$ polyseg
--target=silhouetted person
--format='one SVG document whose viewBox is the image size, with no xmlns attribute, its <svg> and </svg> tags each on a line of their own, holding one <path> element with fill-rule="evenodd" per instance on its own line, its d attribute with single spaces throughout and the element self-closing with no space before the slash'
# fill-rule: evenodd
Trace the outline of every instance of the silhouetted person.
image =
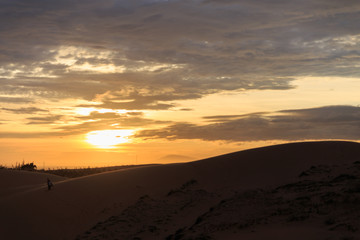
<svg viewBox="0 0 360 240">
<path fill-rule="evenodd" d="M 48 191 L 49 189 L 50 191 L 53 186 L 53 183 L 51 182 L 49 178 L 47 178 Z"/>
</svg>

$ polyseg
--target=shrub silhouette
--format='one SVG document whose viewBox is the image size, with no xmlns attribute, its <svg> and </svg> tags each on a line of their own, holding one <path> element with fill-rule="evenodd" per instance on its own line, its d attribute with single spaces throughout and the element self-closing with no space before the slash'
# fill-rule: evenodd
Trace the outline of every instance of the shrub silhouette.
<svg viewBox="0 0 360 240">
<path fill-rule="evenodd" d="M 24 163 L 20 166 L 20 170 L 22 170 L 33 171 L 37 169 L 37 166 L 32 162 L 33 163 L 28 163 L 24 164 Z"/>
</svg>

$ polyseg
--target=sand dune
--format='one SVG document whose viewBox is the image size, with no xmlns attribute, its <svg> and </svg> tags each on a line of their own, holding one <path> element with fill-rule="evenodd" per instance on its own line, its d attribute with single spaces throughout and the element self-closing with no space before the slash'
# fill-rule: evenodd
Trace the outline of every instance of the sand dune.
<svg viewBox="0 0 360 240">
<path fill-rule="evenodd" d="M 22 193 L 27 190 L 29 190 L 40 187 L 43 187 L 46 182 L 47 178 L 50 178 L 54 183 L 56 182 L 65 180 L 66 178 L 54 175 L 36 172 L 24 171 L 13 170 L 9 170 L 3 169 L 0 173 L 0 197 L 7 196 L 18 193 Z"/>
<path fill-rule="evenodd" d="M 358 177 L 356 161 L 360 161 L 360 144 L 349 142 L 313 142 L 280 145 L 248 150 L 188 163 L 149 166 L 111 172 L 57 182 L 53 190 L 47 191 L 45 186 L 35 185 L 25 191 L 14 194 L 4 194 L 0 196 L 0 231 L 4 239 L 196 239 L 264 239 L 264 234 L 288 234 L 284 239 L 288 239 L 292 236 L 301 236 L 314 239 L 327 235 L 331 228 L 333 239 L 349 235 L 351 237 L 357 236 L 356 224 L 351 223 L 353 217 L 350 213 L 348 223 L 336 216 L 346 215 L 341 204 L 337 205 L 335 220 L 341 225 L 337 226 L 329 217 L 328 224 L 320 228 L 319 222 L 323 221 L 322 216 L 308 214 L 306 218 L 299 213 L 291 211 L 302 206 L 303 211 L 310 211 L 312 202 L 298 203 L 297 198 L 309 198 L 309 193 L 315 188 L 310 198 L 319 199 L 327 192 L 340 193 L 339 198 L 353 197 L 356 201 L 358 193 L 354 190 L 350 195 L 341 188 L 348 185 L 357 190 Z M 341 175 L 352 176 L 348 179 L 332 182 Z M 0 176 L 3 183 L 9 177 L 1 171 Z M 288 210 L 284 212 L 277 212 L 278 208 Z M 308 234 L 299 235 L 305 229 Z M 293 216 L 295 221 L 287 222 Z M 319 200 L 319 206 L 324 203 Z M 19 174 L 18 179 L 24 178 Z M 302 180 L 307 183 L 301 185 Z M 20 187 L 15 184 L 14 188 Z"/>
</svg>

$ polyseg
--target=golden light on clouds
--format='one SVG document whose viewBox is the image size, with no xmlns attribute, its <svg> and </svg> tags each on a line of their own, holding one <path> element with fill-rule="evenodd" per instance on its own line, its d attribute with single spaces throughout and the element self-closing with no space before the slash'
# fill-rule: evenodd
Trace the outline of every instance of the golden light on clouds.
<svg viewBox="0 0 360 240">
<path fill-rule="evenodd" d="M 118 145 L 123 143 L 127 143 L 131 141 L 130 140 L 129 137 L 134 134 L 134 130 L 101 130 L 99 131 L 95 131 L 89 132 L 86 136 L 86 142 L 89 143 L 97 148 L 109 149 L 114 148 Z"/>
<path fill-rule="evenodd" d="M 296 1 L 290 5 L 286 0 L 255 3 L 249 0 L 240 1 L 162 1 L 158 0 L 130 1 L 109 1 L 93 1 L 85 7 L 79 1 L 57 1 L 55 5 L 30 0 L 27 5 L 17 1 L 8 1 L 2 6 L 4 28 L 0 28 L 1 37 L 0 54 L 0 164 L 10 165 L 23 160 L 45 162 L 49 166 L 100 166 L 111 162 L 115 165 L 131 163 L 138 154 L 139 162 L 154 162 L 168 155 L 185 155 L 191 158 L 198 158 L 246 148 L 278 142 L 337 139 L 360 140 L 359 130 L 360 108 L 359 96 L 360 92 L 360 31 L 358 26 L 360 3 L 356 1 Z M 36 146 L 36 142 L 47 145 Z M 281 7 L 282 15 L 277 13 Z"/>
<path fill-rule="evenodd" d="M 55 55 L 54 59 L 50 64 L 61 64 L 67 66 L 67 72 L 75 71 L 91 72 L 96 74 L 113 73 L 138 72 L 145 72 L 168 71 L 183 68 L 185 64 L 165 64 L 154 61 L 132 60 L 128 59 L 127 57 L 120 54 L 117 60 L 123 64 L 116 64 L 112 58 L 118 53 L 109 50 L 86 48 L 88 47 L 62 46 L 55 50 L 51 50 Z M 82 58 L 82 62 L 78 60 Z M 39 73 L 39 67 L 37 70 Z"/>
</svg>

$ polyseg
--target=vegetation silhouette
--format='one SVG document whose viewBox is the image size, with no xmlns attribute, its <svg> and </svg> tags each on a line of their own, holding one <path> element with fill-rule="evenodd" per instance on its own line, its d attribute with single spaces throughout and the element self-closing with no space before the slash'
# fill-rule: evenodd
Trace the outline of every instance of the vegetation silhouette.
<svg viewBox="0 0 360 240">
<path fill-rule="evenodd" d="M 88 167 L 82 168 L 76 168 L 70 169 L 66 168 L 52 169 L 37 169 L 37 165 L 34 164 L 34 162 L 29 163 L 25 163 L 24 160 L 21 164 L 16 162 L 15 166 L 11 167 L 11 168 L 1 165 L 0 166 L 0 170 L 2 169 L 15 170 L 34 171 L 44 173 L 52 174 L 64 177 L 71 178 L 75 178 L 90 175 L 106 172 L 111 171 L 140 167 L 146 166 L 157 165 L 155 164 L 133 165 L 110 166 L 108 167 L 96 167 L 92 168 Z"/>
</svg>

